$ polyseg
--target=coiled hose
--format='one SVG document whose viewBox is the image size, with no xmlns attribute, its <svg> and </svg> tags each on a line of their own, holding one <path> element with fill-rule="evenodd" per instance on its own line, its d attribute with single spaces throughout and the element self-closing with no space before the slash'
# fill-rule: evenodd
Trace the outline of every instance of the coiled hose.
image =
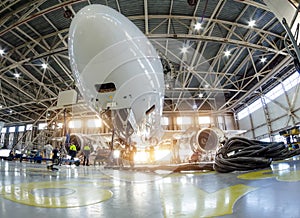
<svg viewBox="0 0 300 218">
<path fill-rule="evenodd" d="M 251 170 L 261 168 L 265 168 L 269 167 L 272 161 L 281 160 L 292 157 L 296 155 L 300 154 L 300 149 L 297 149 L 290 151 L 286 145 L 282 142 L 264 142 L 256 140 L 250 140 L 246 138 L 240 137 L 232 137 L 226 141 L 222 147 L 217 151 L 215 158 L 215 162 L 213 166 L 215 171 L 223 173 L 235 171 L 240 171 Z"/>
</svg>

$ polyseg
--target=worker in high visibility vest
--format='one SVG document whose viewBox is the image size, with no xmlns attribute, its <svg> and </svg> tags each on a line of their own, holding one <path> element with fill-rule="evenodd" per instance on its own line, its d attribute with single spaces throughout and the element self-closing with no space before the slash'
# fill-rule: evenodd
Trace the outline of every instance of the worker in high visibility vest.
<svg viewBox="0 0 300 218">
<path fill-rule="evenodd" d="M 71 160 L 74 160 L 75 155 L 76 157 L 77 150 L 76 145 L 73 143 L 72 142 L 69 148 L 69 153 L 71 157 Z"/>
<path fill-rule="evenodd" d="M 91 152 L 91 148 L 90 144 L 86 144 L 83 148 L 83 152 L 84 156 L 83 165 L 89 166 L 89 157 Z"/>
</svg>

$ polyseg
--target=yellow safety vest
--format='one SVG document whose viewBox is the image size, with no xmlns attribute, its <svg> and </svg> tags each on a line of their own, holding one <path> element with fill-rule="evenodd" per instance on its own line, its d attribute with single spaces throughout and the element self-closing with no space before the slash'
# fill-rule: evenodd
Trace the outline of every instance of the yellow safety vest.
<svg viewBox="0 0 300 218">
<path fill-rule="evenodd" d="M 70 150 L 77 151 L 76 147 L 73 143 L 70 147 Z"/>
<path fill-rule="evenodd" d="M 84 148 L 84 150 L 89 151 L 90 149 L 91 148 L 87 145 L 85 145 Z"/>
</svg>

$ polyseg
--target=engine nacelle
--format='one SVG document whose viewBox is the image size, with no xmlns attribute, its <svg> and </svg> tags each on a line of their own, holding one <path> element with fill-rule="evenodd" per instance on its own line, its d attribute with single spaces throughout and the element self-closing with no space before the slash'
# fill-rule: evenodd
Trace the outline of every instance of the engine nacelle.
<svg viewBox="0 0 300 218">
<path fill-rule="evenodd" d="M 224 133 L 221 129 L 214 127 L 210 128 L 204 128 L 197 131 L 193 134 L 190 140 L 191 149 L 195 152 L 197 151 L 201 152 L 216 151 L 217 149 L 225 139 L 225 137 Z"/>
<path fill-rule="evenodd" d="M 103 5 L 89 5 L 80 10 L 75 16 L 72 21 L 69 33 L 69 50 L 70 62 L 73 73 L 79 89 L 85 100 L 96 112 L 102 114 L 105 112 L 110 111 L 109 115 L 105 114 L 108 119 L 112 118 L 112 124 L 118 135 L 122 138 L 127 138 L 134 132 L 142 132 L 146 131 L 150 138 L 154 134 L 160 124 L 160 120 L 163 106 L 164 88 L 164 78 L 162 66 L 160 59 L 155 49 L 145 35 L 127 18 L 113 9 Z"/>
</svg>

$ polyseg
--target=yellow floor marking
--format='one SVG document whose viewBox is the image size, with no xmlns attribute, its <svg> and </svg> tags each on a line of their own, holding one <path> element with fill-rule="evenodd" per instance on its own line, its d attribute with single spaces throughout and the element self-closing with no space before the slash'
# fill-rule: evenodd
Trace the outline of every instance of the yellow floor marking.
<svg viewBox="0 0 300 218">
<path fill-rule="evenodd" d="M 4 198 L 12 201 L 27 205 L 40 207 L 53 208 L 63 208 L 84 206 L 93 204 L 101 202 L 110 199 L 113 195 L 111 191 L 103 188 L 107 188 L 107 184 L 101 187 L 101 183 L 85 182 L 78 183 L 74 182 L 58 182 L 54 181 L 52 182 L 37 182 L 15 185 L 7 186 L 3 186 L 0 192 Z M 39 193 L 38 195 L 34 193 Z"/>
<path fill-rule="evenodd" d="M 296 182 L 300 181 L 300 171 L 298 170 L 285 169 L 283 170 L 263 170 L 247 173 L 237 176 L 237 178 L 241 179 L 250 180 L 255 180 L 264 179 L 275 178 L 279 181 L 286 182 Z"/>
<path fill-rule="evenodd" d="M 256 190 L 256 188 L 248 186 L 241 184 L 239 184 L 222 189 L 212 193 L 208 193 L 194 186 L 190 185 L 185 185 L 178 183 L 174 184 L 162 184 L 161 189 L 161 199 L 163 204 L 164 212 L 165 217 L 209 217 L 220 216 L 233 213 L 233 207 L 237 200 L 248 193 L 252 191 Z"/>
<path fill-rule="evenodd" d="M 261 170 L 259 171 L 258 171 L 242 174 L 238 176 L 237 177 L 237 178 L 247 180 L 257 180 L 262 179 L 273 178 L 277 176 L 277 174 L 273 174 L 273 171 L 271 170 Z"/>
</svg>

